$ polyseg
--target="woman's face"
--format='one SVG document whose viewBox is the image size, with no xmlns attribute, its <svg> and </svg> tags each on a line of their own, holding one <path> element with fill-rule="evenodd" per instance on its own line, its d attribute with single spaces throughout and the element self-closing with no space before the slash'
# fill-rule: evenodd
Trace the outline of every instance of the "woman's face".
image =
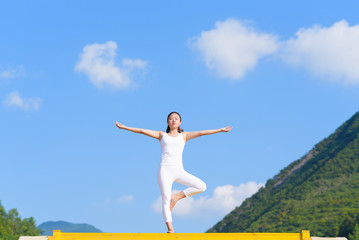
<svg viewBox="0 0 359 240">
<path fill-rule="evenodd" d="M 178 114 L 174 113 L 173 113 L 169 116 L 168 121 L 168 123 L 167 121 L 169 127 L 172 129 L 177 129 L 180 125 L 181 124 L 180 117 Z"/>
</svg>

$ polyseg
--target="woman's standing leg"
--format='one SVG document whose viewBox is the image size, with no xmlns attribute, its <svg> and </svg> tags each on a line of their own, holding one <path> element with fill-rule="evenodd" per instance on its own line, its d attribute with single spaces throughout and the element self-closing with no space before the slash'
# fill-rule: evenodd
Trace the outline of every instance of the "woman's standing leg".
<svg viewBox="0 0 359 240">
<path fill-rule="evenodd" d="M 163 217 L 166 223 L 168 229 L 168 233 L 173 233 L 174 231 L 172 224 L 172 219 L 170 207 L 171 200 L 172 186 L 174 179 L 171 173 L 171 171 L 170 167 L 162 166 L 160 166 L 158 172 L 158 183 L 160 188 L 162 200 L 162 209 Z"/>
</svg>

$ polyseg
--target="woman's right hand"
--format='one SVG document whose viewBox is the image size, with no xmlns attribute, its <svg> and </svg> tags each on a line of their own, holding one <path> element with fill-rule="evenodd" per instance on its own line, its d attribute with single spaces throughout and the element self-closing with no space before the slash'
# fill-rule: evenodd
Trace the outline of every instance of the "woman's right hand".
<svg viewBox="0 0 359 240">
<path fill-rule="evenodd" d="M 116 121 L 116 126 L 121 129 L 124 129 L 126 127 L 124 125 Z"/>
<path fill-rule="evenodd" d="M 227 126 L 229 127 L 221 128 L 222 133 L 223 132 L 228 132 L 233 128 L 231 126 Z"/>
</svg>

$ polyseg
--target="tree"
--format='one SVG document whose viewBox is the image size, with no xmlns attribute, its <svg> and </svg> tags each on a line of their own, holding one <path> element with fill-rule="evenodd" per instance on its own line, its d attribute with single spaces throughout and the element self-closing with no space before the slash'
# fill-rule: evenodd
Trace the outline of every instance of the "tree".
<svg viewBox="0 0 359 240">
<path fill-rule="evenodd" d="M 356 224 L 352 234 L 349 234 L 348 238 L 350 239 L 348 240 L 359 240 L 359 224 Z"/>
<path fill-rule="evenodd" d="M 36 223 L 34 217 L 26 218 L 22 220 L 18 213 L 17 209 L 12 209 L 7 213 L 3 206 L 2 206 L 0 201 L 0 240 L 15 240 L 19 239 L 20 236 L 36 236 L 41 234 L 41 230 L 36 227 Z"/>
</svg>

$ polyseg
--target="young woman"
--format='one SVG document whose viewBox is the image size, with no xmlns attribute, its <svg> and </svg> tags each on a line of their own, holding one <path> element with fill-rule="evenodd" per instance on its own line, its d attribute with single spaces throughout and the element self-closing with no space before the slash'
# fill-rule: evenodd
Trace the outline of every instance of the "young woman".
<svg viewBox="0 0 359 240">
<path fill-rule="evenodd" d="M 162 211 L 165 222 L 168 229 L 167 233 L 174 233 L 174 228 L 173 230 L 171 212 L 176 203 L 181 199 L 203 192 L 206 188 L 206 184 L 201 180 L 185 171 L 182 162 L 182 153 L 186 142 L 197 137 L 222 132 L 228 132 L 233 128 L 229 126 L 224 128 L 213 130 L 209 130 L 189 132 L 184 132 L 180 126 L 182 122 L 180 114 L 176 112 L 171 112 L 167 118 L 167 124 L 168 124 L 166 132 L 143 129 L 139 128 L 127 127 L 116 121 L 116 125 L 118 128 L 128 130 L 136 133 L 140 133 L 157 139 L 160 141 L 161 149 L 161 160 L 158 172 L 158 183 L 161 191 L 162 201 Z M 175 182 L 188 186 L 188 188 L 176 194 L 172 194 L 172 183 Z"/>
</svg>

